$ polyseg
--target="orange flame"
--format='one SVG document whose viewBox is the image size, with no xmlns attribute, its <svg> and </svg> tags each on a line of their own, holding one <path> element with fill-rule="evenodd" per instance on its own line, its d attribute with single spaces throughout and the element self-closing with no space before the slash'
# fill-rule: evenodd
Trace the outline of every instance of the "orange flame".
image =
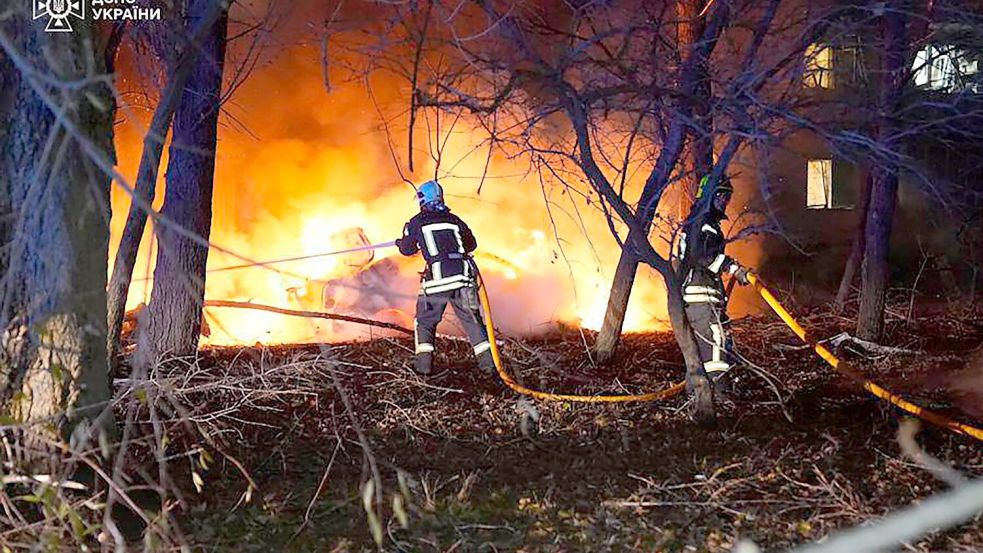
<svg viewBox="0 0 983 553">
<path fill-rule="evenodd" d="M 211 241 L 246 257 L 261 260 L 316 254 L 363 243 L 394 240 L 417 209 L 412 189 L 399 178 L 386 136 L 379 129 L 377 114 L 360 83 L 335 87 L 328 95 L 320 78 L 316 52 L 298 47 L 276 63 L 256 70 L 226 108 L 234 113 L 236 124 L 223 124 L 219 133 Z M 487 167 L 488 151 L 480 131 L 469 132 L 463 119 L 445 139 L 439 172 L 426 152 L 416 152 L 419 181 L 437 176 L 445 189 L 449 206 L 473 228 L 479 243 L 476 259 L 486 277 L 500 327 L 510 334 L 540 333 L 559 322 L 597 329 L 602 322 L 611 280 L 620 252 L 600 211 L 559 188 L 546 190 L 548 208 L 537 176 L 505 156 L 493 155 Z M 209 274 L 206 284 L 206 298 L 257 302 L 284 307 L 338 311 L 411 325 L 422 259 L 402 258 L 393 248 L 375 252 L 297 261 L 276 265 L 289 275 L 258 268 Z M 323 321 L 316 322 L 257 311 L 211 308 L 205 311 L 212 331 L 205 344 L 235 344 L 333 341 L 364 337 L 375 331 Z M 667 328 L 662 280 L 646 269 L 640 269 L 625 324 L 626 332 Z M 120 172 L 135 176 L 147 118 L 123 109 L 128 120 L 116 130 Z M 127 306 L 149 301 L 148 287 L 138 280 L 152 275 L 153 258 L 147 233 L 136 266 Z M 113 194 L 113 243 L 117 243 L 129 204 L 126 195 L 117 188 Z M 208 269 L 237 264 L 242 261 L 213 250 L 209 257 Z M 388 101 L 397 102 L 401 92 L 397 83 L 388 83 Z M 422 124 L 416 141 L 427 141 Z M 158 183 L 158 205 L 164 192 Z M 480 194 L 477 186 L 486 175 Z"/>
</svg>

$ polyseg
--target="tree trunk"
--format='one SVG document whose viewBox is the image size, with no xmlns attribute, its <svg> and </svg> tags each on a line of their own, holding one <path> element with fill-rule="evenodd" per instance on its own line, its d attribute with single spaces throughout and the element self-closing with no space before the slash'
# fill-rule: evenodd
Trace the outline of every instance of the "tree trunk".
<svg viewBox="0 0 983 553">
<path fill-rule="evenodd" d="M 889 269 L 888 258 L 890 250 L 890 237 L 898 184 L 897 168 L 879 167 L 875 171 L 871 208 L 867 222 L 867 235 L 864 259 L 862 266 L 862 286 L 857 329 L 858 337 L 870 341 L 878 341 L 883 333 L 885 300 Z"/>
<path fill-rule="evenodd" d="M 223 12 L 202 41 L 201 48 L 174 119 L 166 182 L 166 191 L 162 214 L 170 222 L 157 226 L 159 247 L 154 275 L 154 286 L 138 340 L 142 360 L 152 361 L 163 355 L 187 355 L 196 351 L 200 333 L 204 294 L 204 282 L 208 248 L 186 235 L 187 231 L 207 241 L 210 234 L 212 198 L 217 132 L 228 21 L 227 13 Z M 205 18 L 215 0 L 192 0 L 189 9 L 190 27 Z M 185 233 L 173 226 L 181 226 Z"/>
<path fill-rule="evenodd" d="M 701 177 L 709 173 L 713 167 L 713 121 L 710 113 L 711 85 L 706 58 L 696 59 L 696 74 L 694 86 L 694 99 L 692 109 L 694 123 L 690 131 L 690 140 L 687 152 L 687 168 L 691 173 L 689 184 L 694 195 Z M 679 27 L 680 41 L 681 45 L 696 45 L 705 30 L 705 19 L 698 14 L 706 3 L 683 0 L 676 5 L 681 21 Z"/>
<path fill-rule="evenodd" d="M 0 355 L 0 413 L 21 421 L 54 421 L 63 436 L 74 434 L 83 447 L 93 428 L 113 432 L 105 338 L 110 180 L 81 146 L 82 140 L 92 145 L 104 167 L 113 163 L 112 127 L 114 102 L 110 87 L 100 82 L 76 88 L 57 89 L 25 73 L 34 70 L 66 82 L 77 82 L 94 74 L 105 74 L 105 55 L 97 50 L 95 23 L 73 20 L 73 33 L 50 33 L 21 11 L 0 25 L 10 43 L 4 46 L 3 91 L 0 95 L 0 117 L 6 126 L 0 137 L 0 182 L 9 218 L 3 228 L 4 273 L 0 327 L 5 333 Z M 16 107 L 4 116 L 3 105 Z M 62 113 L 62 121 L 56 120 L 55 109 Z"/>
<path fill-rule="evenodd" d="M 899 172 L 898 162 L 888 154 L 880 157 L 873 166 L 872 185 L 869 212 L 867 216 L 864 260 L 862 266 L 862 287 L 857 329 L 857 333 L 860 338 L 871 341 L 878 341 L 883 334 L 885 297 L 889 276 L 888 258 L 890 250 L 890 240 L 897 195 Z M 878 140 L 882 152 L 896 153 L 899 146 L 896 137 L 896 124 L 894 117 L 901 105 L 904 89 L 906 69 L 905 10 L 888 9 L 882 17 L 881 25 L 884 44 L 880 97 L 880 106 L 881 119 L 879 123 Z"/>
<path fill-rule="evenodd" d="M 613 279 L 603 322 L 595 344 L 597 362 L 601 365 L 611 363 L 619 343 L 629 301 L 639 263 L 636 257 L 626 248 L 621 253 Z M 625 243 L 631 244 L 631 236 Z"/>
<path fill-rule="evenodd" d="M 856 231 L 851 247 L 851 251 L 845 266 L 834 304 L 834 310 L 837 314 L 842 312 L 853 285 L 857 270 L 860 266 L 864 255 L 866 231 L 866 222 L 869 210 L 872 182 L 872 174 L 868 174 L 865 178 L 861 194 L 860 208 Z"/>
<path fill-rule="evenodd" d="M 132 201 L 116 254 L 108 291 L 108 324 L 107 341 L 110 363 L 114 366 L 121 350 L 120 336 L 132 274 L 148 215 L 147 209 L 153 202 L 164 141 L 198 53 L 196 45 L 206 34 L 221 14 L 222 10 L 218 2 L 212 2 L 204 16 L 197 22 L 194 28 L 188 26 L 189 38 L 183 52 L 178 55 L 147 132 L 133 193 L 143 202 Z"/>
<path fill-rule="evenodd" d="M 630 249 L 623 249 L 613 279 L 603 322 L 596 341 L 596 358 L 599 364 L 607 364 L 612 361 L 619 343 L 634 282 L 640 262 Z M 696 59 L 692 86 L 694 97 L 690 106 L 695 124 L 699 127 L 700 133 L 690 129 L 691 139 L 687 149 L 689 165 L 693 168 L 694 181 L 698 182 L 700 175 L 708 173 L 713 165 L 712 125 L 709 113 L 710 84 L 704 59 Z M 676 4 L 680 22 L 677 29 L 680 52 L 685 52 L 698 42 L 705 29 L 704 19 L 698 15 L 704 4 L 690 0 L 681 0 Z M 650 219 L 645 221 L 647 231 L 651 223 Z M 647 198 L 643 197 L 639 205 L 646 203 Z M 628 237 L 626 244 L 632 243 L 632 237 Z M 684 113 L 678 117 L 687 118 Z"/>
<path fill-rule="evenodd" d="M 14 168 L 7 165 L 11 162 L 8 147 L 9 134 L 13 127 L 13 121 L 17 114 L 16 104 L 20 82 L 20 74 L 9 57 L 0 51 L 0 276 L 8 273 L 9 261 L 8 256 L 2 252 L 7 249 L 12 237 L 12 222 L 14 218 L 14 209 L 12 195 L 12 179 L 15 175 Z M 6 322 L 5 309 L 0 314 L 0 320 Z M 0 298 L 4 307 L 6 307 L 6 298 Z M 4 384 L 0 382 L 0 389 Z"/>
</svg>

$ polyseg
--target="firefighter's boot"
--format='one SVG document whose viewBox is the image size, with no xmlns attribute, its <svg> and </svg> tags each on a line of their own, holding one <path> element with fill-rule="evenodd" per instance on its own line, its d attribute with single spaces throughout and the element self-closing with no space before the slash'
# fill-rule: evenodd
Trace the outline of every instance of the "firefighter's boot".
<svg viewBox="0 0 983 553">
<path fill-rule="evenodd" d="M 493 356 L 491 350 L 488 349 L 476 355 L 479 368 L 483 371 L 490 374 L 495 374 L 497 371 Z"/>
<path fill-rule="evenodd" d="M 429 375 L 432 371 L 432 365 L 433 353 L 427 352 L 416 354 L 414 361 L 414 370 L 417 374 L 424 375 Z"/>
<path fill-rule="evenodd" d="M 720 371 L 722 372 L 710 373 L 709 378 L 713 391 L 714 402 L 719 406 L 732 401 L 733 386 L 732 379 L 728 371 Z"/>
<path fill-rule="evenodd" d="M 702 383 L 694 386 L 692 386 L 693 400 L 691 408 L 691 415 L 694 421 L 701 427 L 707 430 L 711 430 L 717 427 L 716 410 L 714 399 L 713 387 L 709 379 L 704 379 Z"/>
</svg>

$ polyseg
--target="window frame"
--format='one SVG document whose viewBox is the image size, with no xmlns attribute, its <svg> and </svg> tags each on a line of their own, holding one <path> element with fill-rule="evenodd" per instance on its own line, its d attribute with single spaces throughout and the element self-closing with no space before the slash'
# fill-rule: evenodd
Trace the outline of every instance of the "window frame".
<svg viewBox="0 0 983 553">
<path fill-rule="evenodd" d="M 920 89 L 949 93 L 967 91 L 978 93 L 983 92 L 978 82 L 973 82 L 972 77 L 980 75 L 980 59 L 973 56 L 971 52 L 954 44 L 942 42 L 933 42 L 926 45 L 916 52 L 911 68 L 913 84 Z"/>
<path fill-rule="evenodd" d="M 836 80 L 834 75 L 835 67 L 835 50 L 831 44 L 820 42 L 814 42 L 806 48 L 804 56 L 804 65 L 802 83 L 806 88 L 816 90 L 832 90 L 836 85 Z"/>
<path fill-rule="evenodd" d="M 808 158 L 806 164 L 806 197 L 805 208 L 809 210 L 826 210 L 835 209 L 833 198 L 833 158 Z M 818 189 L 814 182 L 814 176 L 818 173 L 821 180 L 818 188 L 822 195 L 822 203 L 813 203 L 813 199 L 817 196 L 814 192 Z M 817 164 L 822 168 L 817 171 L 813 171 Z"/>
</svg>

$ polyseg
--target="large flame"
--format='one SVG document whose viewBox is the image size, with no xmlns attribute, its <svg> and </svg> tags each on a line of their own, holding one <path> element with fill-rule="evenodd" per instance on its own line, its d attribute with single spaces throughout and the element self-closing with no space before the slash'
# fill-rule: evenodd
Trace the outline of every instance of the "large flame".
<svg viewBox="0 0 983 553">
<path fill-rule="evenodd" d="M 211 242 L 253 260 L 267 260 L 315 254 L 398 238 L 405 222 L 417 211 L 412 188 L 400 179 L 392 158 L 405 158 L 405 143 L 395 130 L 388 136 L 380 129 L 378 112 L 359 83 L 324 90 L 316 51 L 296 47 L 274 63 L 258 69 L 235 94 L 220 127 Z M 500 327 L 512 334 L 538 333 L 560 322 L 597 330 L 602 322 L 613 272 L 620 252 L 602 215 L 591 205 L 559 188 L 541 188 L 539 177 L 520 162 L 489 155 L 480 131 L 469 132 L 465 120 L 437 136 L 434 121 L 418 126 L 415 179 L 439 177 L 452 210 L 471 225 L 479 242 L 477 261 L 486 277 Z M 394 248 L 276 264 L 277 272 L 261 268 L 209 273 L 206 285 L 206 298 L 247 301 L 297 309 L 327 310 L 398 322 L 411 326 L 421 258 L 402 258 Z M 241 309 L 207 308 L 210 335 L 202 340 L 208 344 L 273 343 L 340 340 L 369 336 L 366 328 Z M 636 281 L 625 325 L 627 332 L 666 328 L 664 288 L 658 276 L 642 268 Z M 120 171 L 129 177 L 135 176 L 147 118 L 124 106 L 125 123 L 116 129 Z M 155 245 L 146 234 L 136 267 L 127 307 L 148 301 Z M 129 202 L 124 192 L 117 188 L 113 194 L 113 243 L 117 243 Z M 401 84 L 376 82 L 377 101 L 396 103 L 408 93 Z M 209 270 L 243 263 L 241 259 L 213 250 L 209 256 Z M 443 142 L 439 172 L 431 153 L 438 138 Z M 164 189 L 158 182 L 158 205 Z"/>
</svg>

